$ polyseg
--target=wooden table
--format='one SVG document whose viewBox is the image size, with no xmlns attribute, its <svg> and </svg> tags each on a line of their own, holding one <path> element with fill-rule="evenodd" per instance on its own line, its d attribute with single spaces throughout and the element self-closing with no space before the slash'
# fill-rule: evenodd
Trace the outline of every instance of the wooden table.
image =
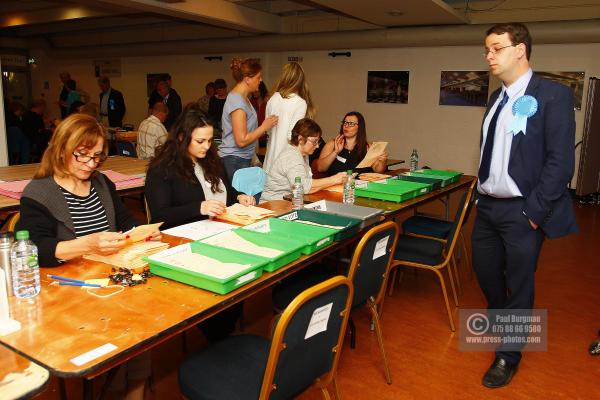
<svg viewBox="0 0 600 400">
<path fill-rule="evenodd" d="M 49 380 L 49 371 L 32 362 L 1 346 L 0 347 L 0 399 L 7 400 L 29 398 L 34 396 L 44 390 Z"/>
<path fill-rule="evenodd" d="M 130 142 L 134 144 L 137 142 L 138 132 L 136 131 L 126 131 L 124 132 L 118 132 L 114 134 L 113 139 L 115 141 L 126 141 Z"/>
<path fill-rule="evenodd" d="M 120 156 L 111 156 L 101 165 L 100 170 L 110 170 L 129 175 L 140 175 L 146 173 L 148 160 L 142 160 L 135 158 Z M 31 179 L 39 167 L 38 163 L 33 164 L 28 164 L 0 167 L 0 180 L 5 181 L 13 181 Z M 0 195 L 0 210 L 6 210 L 17 209 L 19 205 L 19 200 Z M 119 191 L 130 191 L 144 186 L 138 185 L 119 189 Z"/>
<path fill-rule="evenodd" d="M 68 286 L 51 286 L 47 273 L 79 279 L 103 278 L 109 273 L 110 266 L 97 262 L 78 259 L 53 269 L 41 268 L 41 294 L 30 300 L 21 300 L 11 297 L 9 301 L 13 317 L 22 323 L 22 330 L 0 338 L 0 343 L 49 370 L 54 375 L 61 377 L 84 377 L 85 398 L 91 396 L 91 379 L 190 328 L 200 322 L 234 304 L 254 295 L 289 275 L 356 239 L 356 235 L 342 242 L 337 242 L 309 256 L 304 256 L 272 273 L 264 272 L 262 277 L 226 295 L 219 295 L 161 277 L 151 277 L 146 284 L 128 288 L 108 298 L 99 298 L 88 293 L 86 289 Z M 400 211 L 468 186 L 474 177 L 462 177 L 460 181 L 447 187 L 416 199 L 400 204 L 368 200 L 368 205 L 386 209 L 388 218 Z M 281 213 L 290 209 L 290 202 L 276 201 L 267 206 Z M 98 354 L 79 365 L 75 363 L 78 357 L 95 350 Z M 189 240 L 164 235 L 165 240 L 172 245 L 184 243 Z M 323 197 L 339 201 L 339 194 L 322 192 Z M 356 204 L 366 204 L 360 198 Z"/>
</svg>

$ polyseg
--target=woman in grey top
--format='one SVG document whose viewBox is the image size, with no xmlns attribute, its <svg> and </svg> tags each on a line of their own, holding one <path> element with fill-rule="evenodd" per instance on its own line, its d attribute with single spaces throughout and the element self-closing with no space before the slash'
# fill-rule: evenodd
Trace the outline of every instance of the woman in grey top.
<svg viewBox="0 0 600 400">
<path fill-rule="evenodd" d="M 277 116 L 267 116 L 259 127 L 255 110 L 248 99 L 251 93 L 257 91 L 262 78 L 262 68 L 257 59 L 245 59 L 233 58 L 231 65 L 232 74 L 237 83 L 233 89 L 227 96 L 224 107 L 221 121 L 223 133 L 222 142 L 219 148 L 219 154 L 222 158 L 227 178 L 231 181 L 236 170 L 250 166 L 252 158 L 255 152 L 256 141 L 271 128 L 276 125 L 278 120 Z"/>
<path fill-rule="evenodd" d="M 296 123 L 292 130 L 290 142 L 273 163 L 267 174 L 267 181 L 260 201 L 281 200 L 284 196 L 292 193 L 292 187 L 296 177 L 300 177 L 305 193 L 313 193 L 331 186 L 343 183 L 346 173 L 342 172 L 323 179 L 312 179 L 312 172 L 307 158 L 319 147 L 319 139 L 322 133 L 320 126 L 314 121 L 308 118 L 303 118 Z"/>
</svg>

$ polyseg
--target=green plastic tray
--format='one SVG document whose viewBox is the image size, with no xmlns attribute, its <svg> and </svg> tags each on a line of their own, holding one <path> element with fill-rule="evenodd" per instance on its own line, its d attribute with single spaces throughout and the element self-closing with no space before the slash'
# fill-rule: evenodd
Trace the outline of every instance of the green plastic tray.
<svg viewBox="0 0 600 400">
<path fill-rule="evenodd" d="M 282 237 L 299 241 L 304 245 L 301 250 L 303 254 L 308 255 L 334 242 L 335 230 L 316 226 L 295 223 L 290 221 L 282 220 L 275 218 L 270 218 L 239 228 L 241 230 L 247 230 L 262 234 L 269 237 L 275 236 Z"/>
<path fill-rule="evenodd" d="M 287 237 L 283 237 L 269 233 L 258 233 L 246 229 L 238 228 L 232 231 L 242 238 L 258 246 L 270 248 L 282 251 L 281 255 L 271 258 L 253 254 L 257 257 L 264 258 L 268 261 L 263 267 L 264 271 L 272 272 L 293 261 L 299 258 L 305 245 L 304 243 L 295 239 Z M 229 248 L 218 244 L 211 244 L 211 246 L 221 247 L 226 249 Z M 233 251 L 243 252 L 241 250 L 235 249 L 229 249 Z M 207 238 L 199 242 L 204 242 Z M 213 235 L 212 239 L 216 239 Z"/>
<path fill-rule="evenodd" d="M 423 176 L 440 179 L 443 181 L 441 186 L 444 187 L 450 184 L 458 181 L 463 174 L 462 172 L 451 171 L 430 169 L 422 169 L 410 173 L 411 176 L 415 175 L 418 176 Z"/>
<path fill-rule="evenodd" d="M 419 195 L 428 193 L 431 189 L 431 185 L 413 182 L 394 180 L 388 180 L 386 184 L 373 182 L 368 182 L 366 188 L 361 188 L 357 187 L 355 190 L 355 195 L 362 197 L 366 197 L 389 201 L 398 202 L 409 200 Z"/>
<path fill-rule="evenodd" d="M 338 202 L 326 200 L 321 200 L 310 204 L 305 205 L 305 209 L 309 209 L 331 214 L 339 215 L 354 218 L 361 220 L 360 229 L 363 229 L 378 222 L 383 214 L 383 210 L 377 208 L 367 207 L 351 204 L 346 204 Z"/>
<path fill-rule="evenodd" d="M 192 252 L 201 254 L 219 261 L 224 262 L 246 264 L 250 264 L 250 267 L 226 279 L 222 279 L 196 272 L 191 271 L 165 263 L 154 258 L 160 256 L 161 252 L 143 259 L 150 264 L 150 271 L 154 274 L 160 276 L 220 294 L 226 294 L 241 286 L 259 278 L 262 274 L 262 269 L 268 260 L 264 258 L 225 249 L 208 245 L 198 242 L 193 242 L 182 245 L 164 251 L 187 251 L 186 246 L 189 246 Z"/>
<path fill-rule="evenodd" d="M 431 186 L 431 190 L 435 190 L 440 189 L 443 181 L 442 179 L 424 176 L 399 175 L 391 179 L 397 179 L 397 180 L 414 182 L 430 184 Z"/>
<path fill-rule="evenodd" d="M 308 209 L 299 209 L 278 217 L 278 219 L 288 220 L 296 226 L 305 226 L 306 224 L 299 222 L 295 222 L 295 220 L 302 220 L 324 225 L 339 226 L 343 226 L 343 229 L 331 229 L 335 232 L 334 237 L 334 241 L 341 241 L 359 232 L 362 220 L 345 216 L 326 213 Z"/>
</svg>

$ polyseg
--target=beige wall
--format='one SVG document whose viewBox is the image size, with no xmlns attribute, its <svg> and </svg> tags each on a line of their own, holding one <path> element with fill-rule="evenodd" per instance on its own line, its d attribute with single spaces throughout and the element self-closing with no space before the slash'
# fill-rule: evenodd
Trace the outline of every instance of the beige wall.
<svg viewBox="0 0 600 400">
<path fill-rule="evenodd" d="M 472 174 L 476 172 L 479 153 L 479 131 L 484 108 L 474 107 L 438 106 L 440 70 L 486 70 L 481 46 L 460 47 L 438 47 L 352 50 L 352 57 L 329 58 L 326 51 L 239 54 L 261 58 L 264 68 L 264 79 L 268 87 L 272 87 L 281 67 L 290 55 L 303 57 L 304 66 L 318 111 L 317 121 L 321 124 L 326 137 L 332 137 L 339 128 L 339 122 L 346 111 L 357 110 L 365 115 L 370 140 L 385 140 L 390 142 L 389 153 L 392 158 L 408 159 L 412 148 L 418 148 L 421 164 L 437 168 L 451 168 Z M 195 100 L 203 93 L 205 82 L 222 76 L 231 86 L 233 82 L 228 69 L 231 54 L 223 54 L 225 60 L 208 62 L 200 55 L 157 57 L 133 57 L 121 59 L 122 77 L 111 79 L 113 86 L 124 93 L 127 106 L 125 121 L 137 126 L 147 113 L 146 73 L 169 72 L 173 77 L 173 86 L 180 94 L 184 103 Z M 583 111 L 576 111 L 577 139 L 581 137 L 588 76 L 600 76 L 600 44 L 534 45 L 532 59 L 533 69 L 552 71 L 586 71 Z M 60 87 L 58 71 L 67 70 L 78 83 L 97 102 L 98 89 L 93 74 L 93 60 L 53 60 L 34 50 L 39 65 L 32 74 L 32 90 L 34 97 L 43 93 L 50 102 L 57 98 Z M 409 104 L 378 104 L 366 103 L 366 79 L 368 70 L 410 70 Z M 43 84 L 48 79 L 51 88 L 44 92 Z M 499 85 L 493 78 L 492 89 Z"/>
</svg>

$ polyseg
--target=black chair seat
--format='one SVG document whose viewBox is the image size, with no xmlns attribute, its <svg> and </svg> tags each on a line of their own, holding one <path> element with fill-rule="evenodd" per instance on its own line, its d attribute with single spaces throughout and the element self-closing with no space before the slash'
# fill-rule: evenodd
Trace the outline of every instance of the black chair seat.
<svg viewBox="0 0 600 400">
<path fill-rule="evenodd" d="M 240 335 L 230 337 L 209 347 L 205 350 L 191 356 L 183 362 L 179 369 L 179 382 L 182 394 L 188 399 L 219 400 L 225 399 L 232 400 L 242 399 L 255 400 L 259 398 L 260 391 L 270 347 L 270 340 L 254 335 Z"/>
<path fill-rule="evenodd" d="M 443 262 L 443 252 L 444 244 L 436 240 L 406 235 L 400 235 L 398 238 L 396 250 L 394 258 L 396 260 L 406 261 L 433 266 Z"/>
<path fill-rule="evenodd" d="M 403 232 L 406 234 L 415 234 L 443 239 L 447 239 L 452 229 L 453 221 L 448 221 L 441 219 L 418 215 L 407 218 L 402 224 Z"/>
</svg>

